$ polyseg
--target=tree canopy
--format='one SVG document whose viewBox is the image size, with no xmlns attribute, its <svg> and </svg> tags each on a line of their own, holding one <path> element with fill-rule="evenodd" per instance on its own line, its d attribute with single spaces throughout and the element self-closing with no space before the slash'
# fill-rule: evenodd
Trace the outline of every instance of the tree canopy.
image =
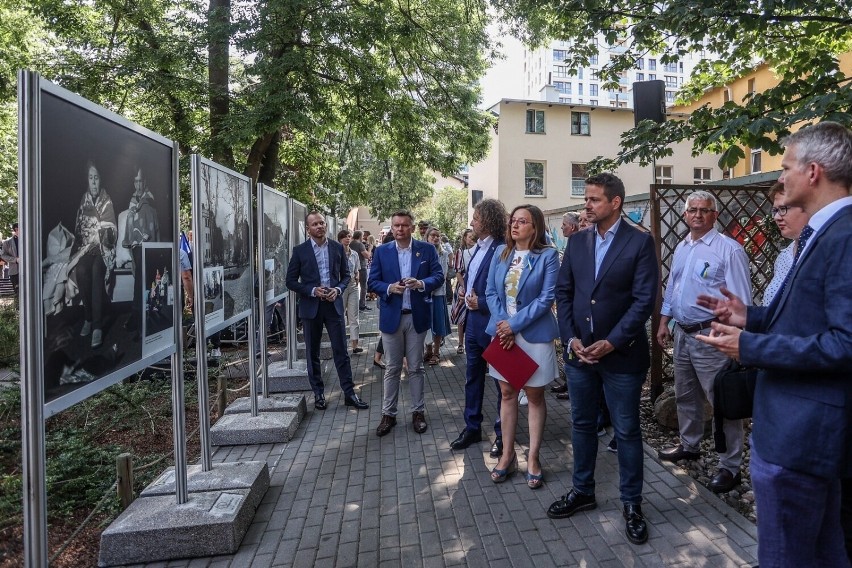
<svg viewBox="0 0 852 568">
<path fill-rule="evenodd" d="M 670 143 L 692 139 L 694 154 L 709 150 L 722 154 L 720 166 L 729 167 L 745 156 L 739 145 L 766 150 L 773 155 L 781 151 L 779 140 L 797 124 L 829 119 L 852 125 L 852 79 L 840 69 L 837 55 L 852 49 L 852 2 L 848 0 L 771 0 L 756 3 L 745 0 L 673 0 L 650 2 L 643 0 L 618 0 L 611 2 L 580 0 L 493 0 L 517 35 L 532 45 L 554 38 L 571 42 L 574 46 L 567 64 L 575 68 L 589 65 L 589 57 L 597 52 L 596 34 L 602 33 L 613 58 L 599 73 L 604 88 L 615 88 L 619 73 L 634 67 L 638 58 L 655 53 L 662 64 L 676 62 L 688 52 L 707 54 L 679 95 L 681 101 L 696 100 L 709 88 L 727 84 L 764 61 L 771 66 L 781 82 L 777 86 L 737 101 L 729 101 L 719 108 L 701 107 L 685 120 L 671 120 L 660 126 L 646 120 L 623 135 L 621 149 L 609 166 L 638 160 L 645 165 L 653 159 L 671 154 Z"/>
<path fill-rule="evenodd" d="M 450 174 L 464 163 L 479 160 L 487 150 L 490 118 L 478 108 L 478 78 L 484 73 L 492 48 L 486 32 L 486 4 L 480 0 L 289 0 L 270 2 L 219 0 L 137 0 L 132 2 L 41 0 L 0 0 L 0 103 L 14 103 L 14 69 L 27 66 L 64 87 L 177 141 L 181 150 L 184 192 L 188 191 L 186 156 L 196 152 L 284 191 L 314 207 L 340 214 L 354 204 L 366 204 L 376 216 L 393 207 L 411 207 L 423 198 L 428 169 Z M 6 189 L 8 164 L 13 158 L 4 147 L 0 179 Z M 4 142 L 9 113 L 0 113 L 0 143 Z"/>
</svg>

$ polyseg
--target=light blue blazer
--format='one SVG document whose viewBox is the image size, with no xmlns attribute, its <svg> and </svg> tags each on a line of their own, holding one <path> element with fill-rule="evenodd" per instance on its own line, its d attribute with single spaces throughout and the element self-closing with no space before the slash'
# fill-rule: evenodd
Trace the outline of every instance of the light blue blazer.
<svg viewBox="0 0 852 568">
<path fill-rule="evenodd" d="M 531 251 L 524 262 L 528 265 L 522 271 L 516 303 L 517 313 L 510 317 L 506 310 L 505 278 L 508 272 L 513 253 L 504 262 L 499 259 L 506 246 L 501 244 L 494 253 L 489 271 L 486 292 L 486 300 L 491 315 L 486 330 L 489 335 L 495 336 L 497 322 L 506 320 L 514 333 L 521 332 L 526 340 L 532 343 L 544 343 L 552 341 L 559 336 L 558 325 L 552 309 L 555 301 L 555 290 L 559 269 L 558 252 L 550 247 L 539 252 Z"/>
</svg>

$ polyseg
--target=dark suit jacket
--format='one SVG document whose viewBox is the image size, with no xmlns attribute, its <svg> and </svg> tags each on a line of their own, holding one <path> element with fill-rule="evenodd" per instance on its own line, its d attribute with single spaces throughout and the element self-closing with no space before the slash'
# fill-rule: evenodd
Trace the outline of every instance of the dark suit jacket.
<svg viewBox="0 0 852 568">
<path fill-rule="evenodd" d="M 299 294 L 300 298 L 298 313 L 299 317 L 311 319 L 316 317 L 321 300 L 312 295 L 312 289 L 321 285 L 319 269 L 313 249 L 312 241 L 310 237 L 307 241 L 295 247 L 291 256 L 286 275 L 286 284 L 287 288 Z M 340 292 L 334 302 L 337 313 L 342 317 L 344 313 L 342 294 L 351 279 L 343 246 L 336 241 L 328 240 L 328 246 L 330 281 L 331 287 L 339 288 Z"/>
<path fill-rule="evenodd" d="M 603 260 L 597 279 L 595 276 L 595 229 L 580 231 L 568 239 L 556 287 L 557 314 L 561 335 L 564 343 L 576 336 L 586 346 L 604 338 L 616 349 L 594 366 L 604 372 L 625 373 L 641 372 L 650 366 L 650 350 L 645 326 L 653 310 L 659 287 L 659 268 L 652 237 L 634 228 L 623 219 Z M 568 359 L 567 363 L 579 366 L 584 364 L 575 359 Z"/>
<path fill-rule="evenodd" d="M 489 270 L 493 260 L 493 256 L 497 248 L 506 243 L 503 239 L 494 239 L 488 249 L 478 251 L 477 255 L 485 255 L 480 266 L 477 276 L 473 283 L 473 290 L 478 298 L 478 309 L 473 311 L 469 310 L 466 322 L 466 330 L 472 330 L 480 343 L 485 347 L 491 342 L 491 336 L 487 334 L 486 329 L 491 317 L 491 313 L 487 301 L 487 287 Z"/>
<path fill-rule="evenodd" d="M 388 285 L 399 282 L 401 276 L 396 243 L 392 241 L 375 248 L 368 278 L 368 289 L 378 295 L 379 309 L 379 329 L 385 333 L 396 333 L 401 320 L 402 294 L 388 294 Z M 424 281 L 424 290 L 411 290 L 410 297 L 414 329 L 419 333 L 423 333 L 431 326 L 432 306 L 431 292 L 444 284 L 444 277 L 435 248 L 432 244 L 417 240 L 412 237 L 411 277 Z"/>
<path fill-rule="evenodd" d="M 765 461 L 793 470 L 829 478 L 852 476 L 852 205 L 839 211 L 824 225 L 794 269 L 787 287 L 768 307 L 748 307 L 746 330 L 740 336 L 739 345 L 741 362 L 746 365 L 760 367 L 754 398 L 753 437 L 756 450 Z"/>
</svg>

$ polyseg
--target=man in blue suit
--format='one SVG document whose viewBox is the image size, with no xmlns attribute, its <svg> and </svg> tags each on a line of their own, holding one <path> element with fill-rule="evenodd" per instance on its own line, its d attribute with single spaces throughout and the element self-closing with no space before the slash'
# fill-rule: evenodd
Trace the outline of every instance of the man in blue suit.
<svg viewBox="0 0 852 568">
<path fill-rule="evenodd" d="M 785 187 L 785 206 L 802 208 L 810 218 L 798 239 L 796 256 L 788 277 L 768 307 L 747 306 L 727 289 L 721 289 L 724 299 L 701 295 L 699 302 L 713 311 L 721 323 L 713 323 L 711 336 L 698 338 L 743 363 L 760 369 L 755 390 L 750 470 L 758 508 L 759 558 L 760 566 L 794 566 L 849 567 L 840 521 L 841 479 L 852 477 L 852 293 L 852 196 L 852 131 L 834 122 L 824 122 L 800 130 L 786 139 L 780 181 Z"/>
<path fill-rule="evenodd" d="M 326 239 L 326 226 L 323 214 L 311 212 L 305 220 L 310 239 L 294 248 L 286 275 L 286 287 L 299 295 L 299 316 L 302 320 L 305 339 L 308 377 L 315 397 L 315 408 L 321 410 L 326 408 L 320 361 L 320 349 L 323 326 L 327 329 L 332 347 L 334 360 L 346 406 L 352 406 L 359 410 L 369 408 L 355 393 L 349 356 L 347 352 L 342 294 L 351 278 L 342 244 Z"/>
<path fill-rule="evenodd" d="M 552 518 L 567 518 L 576 512 L 596 508 L 594 474 L 598 443 L 597 424 L 602 386 L 610 411 L 618 452 L 621 497 L 628 541 L 637 545 L 648 540 L 647 526 L 641 508 L 643 480 L 643 453 L 639 414 L 640 393 L 651 362 L 645 325 L 653 310 L 659 287 L 659 270 L 652 237 L 632 227 L 621 218 L 625 190 L 622 181 L 614 175 L 605 173 L 586 179 L 585 210 L 594 230 L 579 232 L 568 240 L 556 288 L 557 313 L 563 344 L 567 348 L 566 367 L 572 410 L 572 440 L 574 452 L 573 488 L 568 494 L 551 505 L 546 514 Z"/>
<path fill-rule="evenodd" d="M 432 291 L 443 285 L 444 277 L 434 245 L 411 238 L 414 225 L 412 213 L 400 211 L 392 215 L 391 225 L 394 241 L 377 247 L 374 252 L 368 280 L 369 290 L 377 294 L 380 310 L 379 323 L 387 364 L 384 377 L 384 397 L 381 421 L 376 432 L 380 437 L 389 433 L 396 424 L 397 406 L 403 359 L 406 358 L 411 398 L 412 423 L 415 431 L 421 434 L 428 428 L 425 418 L 425 373 L 423 362 L 425 335 L 431 325 L 432 305 Z"/>
<path fill-rule="evenodd" d="M 477 244 L 468 266 L 465 277 L 467 316 L 465 331 L 465 340 L 467 363 L 466 371 L 464 416 L 465 426 L 459 435 L 450 445 L 453 450 L 462 450 L 482 440 L 481 425 L 483 418 L 483 403 L 488 366 L 482 354 L 493 338 L 485 331 L 491 316 L 486 300 L 488 273 L 495 250 L 505 243 L 505 236 L 508 220 L 507 212 L 502 202 L 494 199 L 484 199 L 475 206 L 471 225 L 477 237 Z M 494 428 L 496 437 L 490 452 L 491 457 L 498 458 L 503 454 L 503 443 L 500 419 L 501 393 L 499 385 L 493 380 L 497 393 L 497 415 Z"/>
</svg>

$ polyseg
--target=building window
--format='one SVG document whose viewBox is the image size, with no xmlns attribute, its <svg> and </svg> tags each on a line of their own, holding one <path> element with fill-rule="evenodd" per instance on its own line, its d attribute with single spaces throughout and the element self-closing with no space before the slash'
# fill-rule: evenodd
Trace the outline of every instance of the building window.
<svg viewBox="0 0 852 568">
<path fill-rule="evenodd" d="M 755 83 L 755 79 L 753 78 L 748 80 L 748 93 L 755 93 L 756 89 Z"/>
<path fill-rule="evenodd" d="M 587 178 L 586 167 L 586 163 L 572 163 L 571 197 L 578 197 L 583 198 L 585 195 L 585 181 Z"/>
<path fill-rule="evenodd" d="M 751 151 L 751 173 L 760 173 L 762 170 L 761 162 L 762 154 L 761 150 L 757 149 Z"/>
<path fill-rule="evenodd" d="M 472 190 L 471 193 L 471 204 L 472 206 L 476 206 L 483 198 L 483 191 L 481 190 Z"/>
<path fill-rule="evenodd" d="M 636 76 L 636 81 L 644 81 L 644 73 L 638 73 L 637 71 Z"/>
<path fill-rule="evenodd" d="M 651 74 L 648 75 L 648 80 L 652 80 L 650 81 L 656 80 L 656 74 L 651 73 Z"/>
<path fill-rule="evenodd" d="M 675 76 L 666 75 L 665 78 L 664 76 L 665 80 L 666 87 L 676 88 L 678 86 L 677 77 Z"/>
<path fill-rule="evenodd" d="M 725 87 L 723 91 L 723 102 L 728 102 L 732 101 L 732 91 L 730 87 Z"/>
<path fill-rule="evenodd" d="M 570 97 L 560 97 L 560 103 L 565 103 L 569 104 L 572 102 L 572 98 Z"/>
<path fill-rule="evenodd" d="M 644 58 L 639 57 L 636 63 L 637 65 L 637 69 L 643 70 L 645 68 L 644 65 Z"/>
<path fill-rule="evenodd" d="M 557 65 L 555 66 L 554 67 L 554 73 L 556 77 L 568 77 L 567 67 L 565 66 Z"/>
<path fill-rule="evenodd" d="M 577 73 L 578 80 L 579 79 L 583 79 L 583 68 L 578 68 Z"/>
<path fill-rule="evenodd" d="M 558 50 L 554 49 L 553 52 L 553 61 L 563 63 L 568 57 L 568 50 Z"/>
<path fill-rule="evenodd" d="M 598 65 L 598 54 L 594 54 L 590 56 L 589 61 L 589 65 Z"/>
<path fill-rule="evenodd" d="M 589 87 L 589 96 L 598 96 L 598 85 L 592 83 Z"/>
<path fill-rule="evenodd" d="M 590 135 L 590 112 L 575 112 L 571 111 L 571 135 Z"/>
<path fill-rule="evenodd" d="M 596 99 L 591 99 L 589 102 L 590 105 L 593 106 L 597 106 L 598 104 L 598 100 Z"/>
<path fill-rule="evenodd" d="M 530 109 L 526 111 L 526 133 L 545 133 L 545 122 L 544 111 Z"/>
<path fill-rule="evenodd" d="M 590 80 L 596 81 L 599 80 L 599 76 L 598 71 L 597 69 L 590 69 Z"/>
<path fill-rule="evenodd" d="M 665 97 L 666 103 L 671 104 L 673 104 L 675 99 L 675 92 L 671 91 L 666 91 L 665 93 Z"/>
<path fill-rule="evenodd" d="M 664 71 L 668 73 L 676 73 L 678 72 L 678 68 L 677 63 L 668 63 L 664 64 Z"/>
<path fill-rule="evenodd" d="M 578 85 L 578 95 L 583 95 L 583 85 L 584 84 L 580 83 Z"/>
<path fill-rule="evenodd" d="M 656 69 L 656 59 L 650 59 L 649 57 L 648 62 L 648 70 L 651 71 L 655 71 Z"/>
<path fill-rule="evenodd" d="M 571 89 L 572 84 L 570 82 L 556 81 L 554 83 L 554 87 L 558 92 L 566 94 L 572 94 L 572 87 Z"/>
<path fill-rule="evenodd" d="M 711 181 L 712 169 L 710 168 L 694 168 L 694 184 L 699 185 L 708 183 Z"/>
<path fill-rule="evenodd" d="M 672 184 L 673 166 L 662 165 L 655 167 L 655 184 Z"/>
<path fill-rule="evenodd" d="M 525 197 L 535 196 L 544 197 L 544 173 L 545 163 L 536 161 L 525 161 Z"/>
</svg>

